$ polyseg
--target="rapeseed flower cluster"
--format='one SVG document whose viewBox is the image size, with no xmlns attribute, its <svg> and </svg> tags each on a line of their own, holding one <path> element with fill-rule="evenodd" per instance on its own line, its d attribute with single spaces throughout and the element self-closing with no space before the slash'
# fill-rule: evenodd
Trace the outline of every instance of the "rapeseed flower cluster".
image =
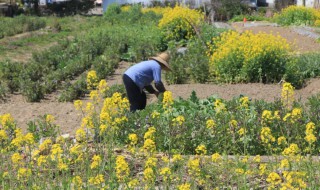
<svg viewBox="0 0 320 190">
<path fill-rule="evenodd" d="M 222 112 L 227 111 L 226 106 L 222 101 L 221 99 L 216 99 L 216 101 L 214 103 L 214 110 L 218 113 Z"/>
<path fill-rule="evenodd" d="M 222 158 L 220 154 L 219 153 L 215 153 L 211 156 L 212 162 L 217 163 L 221 162 L 222 160 Z"/>
<path fill-rule="evenodd" d="M 119 155 L 118 157 L 117 155 L 116 161 L 116 165 L 115 170 L 116 168 L 116 175 L 119 183 L 120 182 L 124 182 L 128 179 L 130 172 L 129 166 L 125 159 L 125 157 L 121 155 Z"/>
<path fill-rule="evenodd" d="M 271 146 L 271 143 L 275 142 L 275 137 L 272 135 L 271 130 L 269 127 L 262 127 L 260 135 L 261 141 L 266 145 Z"/>
<path fill-rule="evenodd" d="M 297 144 L 293 143 L 288 146 L 290 147 L 285 148 L 283 152 L 282 153 L 283 155 L 288 156 L 294 156 L 300 153 L 300 149 Z"/>
<path fill-rule="evenodd" d="M 215 120 L 209 119 L 206 121 L 206 127 L 209 129 L 213 129 L 216 125 L 217 124 L 213 121 Z"/>
<path fill-rule="evenodd" d="M 281 95 L 281 100 L 284 107 L 289 109 L 292 104 L 294 101 L 295 100 L 294 95 L 294 88 L 290 83 L 286 82 L 284 83 L 283 83 Z"/>
<path fill-rule="evenodd" d="M 172 93 L 173 92 L 168 91 L 165 91 L 163 94 L 163 98 L 162 103 L 163 105 L 163 109 L 167 110 L 171 108 L 174 102 L 173 100 Z"/>
<path fill-rule="evenodd" d="M 179 41 L 183 39 L 190 39 L 196 34 L 195 27 L 197 27 L 200 23 L 204 21 L 204 14 L 196 10 L 185 7 L 178 5 L 177 5 L 172 9 L 166 9 L 164 10 L 162 19 L 160 20 L 158 25 L 159 27 L 163 32 L 166 39 L 166 40 L 170 41 L 172 40 Z"/>
<path fill-rule="evenodd" d="M 87 84 L 87 88 L 90 90 L 96 89 L 98 85 L 99 81 L 97 76 L 96 71 L 92 70 L 88 72 L 86 80 Z"/>
<path fill-rule="evenodd" d="M 250 31 L 246 31 L 240 34 L 240 33 L 233 31 L 228 31 L 223 33 L 219 36 L 212 39 L 215 43 L 213 44 L 208 44 L 209 48 L 207 54 L 210 58 L 210 63 L 209 67 L 210 73 L 214 76 L 216 80 L 231 82 L 239 82 L 243 81 L 248 82 L 273 82 L 273 80 L 281 78 L 281 73 L 275 71 L 288 62 L 288 55 L 291 51 L 289 43 L 279 35 L 275 35 L 263 33 L 254 34 Z"/>
<path fill-rule="evenodd" d="M 205 146 L 206 145 L 200 144 L 202 145 L 197 146 L 196 150 L 195 150 L 197 155 L 206 155 L 207 154 L 207 150 Z"/>
<path fill-rule="evenodd" d="M 176 117 L 177 118 L 172 119 L 173 126 L 181 126 L 185 121 L 185 120 L 184 116 L 180 115 Z"/>
<path fill-rule="evenodd" d="M 279 174 L 275 172 L 271 172 L 268 176 L 266 180 L 269 184 L 270 182 L 270 185 L 268 189 L 272 189 L 277 187 L 276 186 L 280 184 L 282 181 L 282 180 Z"/>
<path fill-rule="evenodd" d="M 249 103 L 250 103 L 249 97 L 245 96 L 241 97 L 239 101 L 240 101 L 241 105 L 240 107 L 242 108 L 246 108 L 245 109 L 249 107 Z"/>
<path fill-rule="evenodd" d="M 300 118 L 301 120 L 302 114 L 302 110 L 299 108 L 295 108 L 290 112 L 292 113 L 288 113 L 284 116 L 283 121 L 287 122 L 291 122 L 289 123 L 293 124 L 299 120 Z"/>
<path fill-rule="evenodd" d="M 305 139 L 310 145 L 314 143 L 317 139 L 315 135 L 315 128 L 316 128 L 314 123 L 313 122 L 309 122 L 306 126 L 306 128 L 305 135 L 306 133 Z"/>
<path fill-rule="evenodd" d="M 91 169 L 95 169 L 98 168 L 102 161 L 101 156 L 99 155 L 94 155 L 92 159 L 92 161 L 90 167 Z"/>
<path fill-rule="evenodd" d="M 150 127 L 146 133 L 145 132 L 144 139 L 144 143 L 143 148 L 145 152 L 145 153 L 150 155 L 153 154 L 156 148 L 155 141 L 154 141 L 155 139 L 154 134 L 156 131 L 157 130 L 153 127 Z"/>
<path fill-rule="evenodd" d="M 261 122 L 263 126 L 267 126 L 267 125 L 272 123 L 273 121 L 281 119 L 280 118 L 279 111 L 274 111 L 273 115 L 272 112 L 273 111 L 267 110 L 263 110 L 262 114 L 261 118 L 262 116 L 262 120 Z"/>
</svg>

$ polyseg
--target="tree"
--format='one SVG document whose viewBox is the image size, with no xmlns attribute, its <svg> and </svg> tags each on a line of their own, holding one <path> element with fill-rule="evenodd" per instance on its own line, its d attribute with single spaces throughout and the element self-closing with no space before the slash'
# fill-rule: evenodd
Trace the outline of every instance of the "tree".
<svg viewBox="0 0 320 190">
<path fill-rule="evenodd" d="M 275 0 L 275 8 L 280 11 L 281 10 L 284 8 L 285 8 L 291 5 L 296 5 L 296 0 Z"/>
</svg>

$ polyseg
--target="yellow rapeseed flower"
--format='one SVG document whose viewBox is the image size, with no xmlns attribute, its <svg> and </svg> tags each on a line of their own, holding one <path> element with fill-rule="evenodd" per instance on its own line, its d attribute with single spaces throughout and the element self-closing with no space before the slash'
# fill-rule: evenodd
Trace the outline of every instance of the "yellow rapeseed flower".
<svg viewBox="0 0 320 190">
<path fill-rule="evenodd" d="M 104 176 L 101 174 L 99 174 L 94 177 L 90 177 L 89 180 L 89 184 L 95 185 L 99 185 L 103 183 L 104 181 Z"/>
<path fill-rule="evenodd" d="M 160 174 L 161 175 L 163 176 L 164 180 L 165 181 L 166 181 L 171 178 L 171 171 L 169 167 L 165 167 L 161 169 Z"/>
<path fill-rule="evenodd" d="M 261 161 L 261 156 L 260 155 L 256 155 L 253 159 L 254 162 L 256 163 L 260 163 Z"/>
<path fill-rule="evenodd" d="M 183 184 L 182 184 L 177 187 L 178 189 L 179 190 L 191 190 L 191 184 L 187 183 Z"/>
<path fill-rule="evenodd" d="M 14 153 L 11 157 L 12 162 L 14 165 L 18 165 L 22 163 L 22 161 L 23 157 L 18 153 Z"/>
<path fill-rule="evenodd" d="M 290 146 L 284 149 L 285 150 L 281 153 L 284 155 L 289 156 L 297 155 L 300 151 L 300 150 L 297 144 L 293 143 L 291 144 L 290 145 Z"/>
<path fill-rule="evenodd" d="M 196 159 L 190 159 L 187 164 L 188 170 L 189 175 L 195 177 L 199 177 L 200 175 L 200 162 L 199 158 L 194 158 Z"/>
<path fill-rule="evenodd" d="M 294 100 L 294 88 L 290 83 L 286 82 L 283 85 L 282 89 L 281 98 L 282 103 L 284 107 L 289 108 L 289 106 L 291 106 Z"/>
<path fill-rule="evenodd" d="M 96 88 L 98 85 L 98 78 L 96 72 L 97 71 L 92 70 L 88 72 L 86 82 L 87 82 L 87 86 L 89 90 L 91 90 L 96 89 Z"/>
<path fill-rule="evenodd" d="M 222 158 L 220 154 L 218 153 L 214 153 L 211 157 L 212 161 L 216 163 L 221 162 Z"/>
<path fill-rule="evenodd" d="M 241 168 L 236 168 L 235 171 L 237 174 L 244 174 L 244 170 Z"/>
<path fill-rule="evenodd" d="M 185 121 L 185 120 L 184 116 L 180 115 L 175 118 L 173 120 L 172 118 L 173 126 L 181 126 Z"/>
<path fill-rule="evenodd" d="M 130 169 L 129 171 L 129 166 L 125 159 L 125 157 L 121 155 L 119 155 L 118 157 L 117 155 L 116 161 L 116 165 L 115 170 L 116 168 L 116 174 L 118 181 L 119 182 L 123 182 L 129 177 Z"/>
<path fill-rule="evenodd" d="M 14 120 L 12 116 L 10 115 L 12 114 L 3 114 L 5 115 L 0 115 L 0 118 L 1 124 L 3 127 L 3 129 L 7 130 L 10 125 L 14 124 Z"/>
<path fill-rule="evenodd" d="M 175 163 L 176 162 L 183 160 L 182 156 L 180 154 L 177 154 L 173 155 L 172 161 Z"/>
<path fill-rule="evenodd" d="M 128 138 L 129 140 L 131 145 L 136 145 L 138 142 L 138 138 L 137 134 L 131 133 L 131 135 L 130 133 Z"/>
<path fill-rule="evenodd" d="M 281 160 L 280 164 L 280 168 L 283 169 L 288 169 L 290 165 L 289 160 L 288 159 L 284 159 L 282 160 Z"/>
<path fill-rule="evenodd" d="M 268 176 L 266 180 L 267 182 L 273 185 L 277 185 L 281 183 L 282 181 L 281 177 L 279 176 L 280 175 L 274 172 L 271 172 Z"/>
<path fill-rule="evenodd" d="M 144 135 L 144 139 L 146 140 L 147 139 L 152 139 L 153 141 L 154 137 L 154 133 L 156 132 L 156 128 L 154 127 L 149 127 L 147 131 Z"/>
<path fill-rule="evenodd" d="M 0 141 L 4 141 L 8 139 L 8 136 L 5 130 L 0 130 Z"/>
<path fill-rule="evenodd" d="M 148 183 L 153 183 L 155 180 L 155 175 L 153 169 L 149 167 L 148 167 L 144 170 L 143 175 L 144 173 L 144 181 Z"/>
<path fill-rule="evenodd" d="M 241 128 L 238 130 L 238 134 L 241 136 L 245 135 L 246 133 L 246 132 L 245 128 Z"/>
<path fill-rule="evenodd" d="M 215 127 L 216 125 L 214 121 L 215 120 L 210 119 L 206 121 L 206 127 L 209 129 L 211 129 Z"/>
<path fill-rule="evenodd" d="M 105 92 L 109 90 L 109 87 L 106 81 L 107 80 L 102 79 L 104 80 L 100 80 L 98 87 L 98 89 L 100 94 L 105 94 Z"/>
<path fill-rule="evenodd" d="M 55 119 L 53 115 L 47 114 L 45 120 L 46 118 L 46 122 L 49 124 L 53 122 L 54 122 Z"/>
<path fill-rule="evenodd" d="M 133 180 L 129 181 L 128 186 L 130 188 L 134 188 L 138 186 L 139 184 L 139 180 L 137 179 L 131 179 Z"/>
<path fill-rule="evenodd" d="M 29 145 L 31 145 L 35 143 L 33 133 L 27 133 L 24 137 L 24 141 Z"/>
<path fill-rule="evenodd" d="M 82 110 L 83 109 L 82 106 L 83 106 L 83 102 L 80 100 L 75 100 L 74 102 L 74 106 L 76 110 Z"/>
<path fill-rule="evenodd" d="M 75 186 L 76 188 L 77 186 L 77 189 L 82 187 L 83 182 L 81 177 L 77 175 L 78 176 L 73 177 L 72 182 Z"/>
<path fill-rule="evenodd" d="M 81 128 L 77 130 L 76 129 L 76 134 L 75 139 L 76 137 L 77 142 L 84 142 L 86 139 L 86 132 Z"/>
<path fill-rule="evenodd" d="M 143 148 L 146 152 L 150 152 L 151 153 L 155 151 L 156 147 L 155 142 L 151 139 L 146 139 L 144 143 Z"/>
<path fill-rule="evenodd" d="M 163 108 L 166 109 L 170 108 L 173 103 L 173 101 L 172 92 L 168 91 L 165 91 L 163 94 L 163 101 L 162 99 Z"/>
<path fill-rule="evenodd" d="M 155 168 L 157 163 L 157 158 L 153 157 L 148 157 L 145 163 L 145 168 Z"/>
<path fill-rule="evenodd" d="M 43 164 L 47 162 L 47 157 L 43 155 L 40 155 L 37 160 L 37 164 L 38 166 L 42 166 Z"/>
<path fill-rule="evenodd" d="M 28 177 L 31 176 L 32 172 L 30 168 L 19 168 L 17 175 L 18 180 L 23 180 L 23 181 L 27 180 Z"/>
<path fill-rule="evenodd" d="M 195 150 L 197 155 L 206 155 L 207 151 L 206 147 L 204 147 L 206 146 L 202 144 L 198 146 L 197 146 L 196 150 Z"/>
<path fill-rule="evenodd" d="M 268 164 L 260 164 L 259 169 L 259 175 L 264 175 L 266 173 L 267 165 Z"/>
<path fill-rule="evenodd" d="M 100 156 L 101 155 L 94 155 L 92 159 L 92 161 L 90 167 L 91 169 L 95 169 L 96 168 L 101 164 L 102 160 Z"/>
<path fill-rule="evenodd" d="M 279 137 L 277 141 L 278 145 L 286 145 L 287 143 L 286 138 L 284 136 L 280 136 L 282 137 Z"/>
</svg>

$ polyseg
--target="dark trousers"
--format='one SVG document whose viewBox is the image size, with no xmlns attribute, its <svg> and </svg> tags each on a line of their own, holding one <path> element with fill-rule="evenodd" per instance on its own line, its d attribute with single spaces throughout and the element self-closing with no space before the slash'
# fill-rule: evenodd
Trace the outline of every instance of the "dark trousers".
<svg viewBox="0 0 320 190">
<path fill-rule="evenodd" d="M 144 91 L 141 92 L 139 88 L 130 77 L 125 74 L 123 76 L 123 80 L 126 90 L 130 105 L 130 110 L 131 112 L 135 112 L 137 110 L 141 110 L 145 108 L 146 106 L 147 98 L 146 100 L 146 95 Z"/>
</svg>

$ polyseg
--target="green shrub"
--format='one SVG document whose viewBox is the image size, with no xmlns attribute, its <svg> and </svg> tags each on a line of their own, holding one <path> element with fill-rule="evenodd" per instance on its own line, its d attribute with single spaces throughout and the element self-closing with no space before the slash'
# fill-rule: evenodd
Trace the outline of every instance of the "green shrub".
<svg viewBox="0 0 320 190">
<path fill-rule="evenodd" d="M 7 84 L 4 86 L 6 86 L 11 93 L 12 93 L 19 90 L 19 78 L 22 71 L 22 64 L 20 63 L 15 63 L 8 61 L 3 61 L 5 62 L 0 62 L 0 78 L 1 82 Z"/>
<path fill-rule="evenodd" d="M 309 109 L 310 113 L 311 119 L 310 118 L 311 121 L 317 123 L 315 122 L 320 121 L 320 93 L 319 93 L 315 95 L 314 95 L 309 98 L 308 99 L 307 105 L 309 106 L 310 110 Z"/>
<path fill-rule="evenodd" d="M 299 57 L 297 63 L 298 70 L 301 72 L 304 79 L 319 77 L 320 75 L 320 53 L 306 53 L 308 54 L 303 54 L 300 56 Z"/>
<path fill-rule="evenodd" d="M 86 76 L 84 75 L 83 74 L 79 80 L 78 80 L 73 84 L 69 82 L 66 82 L 66 84 L 64 84 L 63 90 L 58 99 L 61 102 L 73 102 L 71 101 L 81 98 L 79 97 L 83 97 L 89 92 L 87 89 Z"/>
<path fill-rule="evenodd" d="M 29 121 L 27 124 L 28 126 L 27 131 L 33 134 L 34 140 L 37 142 L 39 142 L 41 138 L 51 138 L 55 139 L 60 132 L 58 126 L 52 123 L 51 119 L 53 119 L 53 116 L 45 114 L 45 115 L 39 117 L 33 121 Z"/>
<path fill-rule="evenodd" d="M 121 8 L 119 4 L 115 3 L 111 3 L 113 4 L 108 5 L 108 7 L 105 13 L 104 12 L 104 17 L 105 19 L 113 24 L 113 23 L 117 22 L 117 18 L 118 19 L 121 12 Z"/>
<path fill-rule="evenodd" d="M 199 31 L 199 36 L 188 41 L 184 51 L 186 52 L 182 53 L 176 52 L 176 44 L 172 42 L 170 46 L 171 57 L 170 64 L 172 68 L 172 72 L 166 73 L 166 81 L 170 84 L 182 83 L 191 82 L 203 83 L 208 82 L 210 78 L 209 67 L 209 58 L 207 55 L 208 48 L 207 45 L 212 43 L 212 38 L 218 36 L 221 32 L 226 30 L 215 28 L 207 24 L 202 24 Z"/>
<path fill-rule="evenodd" d="M 23 80 L 25 81 L 21 82 L 21 90 L 23 95 L 25 96 L 27 101 L 30 102 L 40 102 L 40 100 L 44 98 L 44 94 L 42 86 L 40 82 L 40 81 Z"/>
<path fill-rule="evenodd" d="M 314 25 L 315 21 L 320 19 L 320 13 L 319 11 L 312 8 L 308 8 L 299 6 L 288 6 L 290 7 L 284 9 L 279 13 L 281 14 L 275 14 L 274 17 L 275 21 L 279 24 L 284 25 Z"/>
<path fill-rule="evenodd" d="M 25 32 L 34 31 L 45 27 L 46 25 L 46 20 L 42 18 L 36 17 L 26 16 L 23 15 L 12 18 L 0 18 L 1 25 L 0 30 L 0 38 L 6 36 L 12 36 L 21 33 Z"/>
</svg>

